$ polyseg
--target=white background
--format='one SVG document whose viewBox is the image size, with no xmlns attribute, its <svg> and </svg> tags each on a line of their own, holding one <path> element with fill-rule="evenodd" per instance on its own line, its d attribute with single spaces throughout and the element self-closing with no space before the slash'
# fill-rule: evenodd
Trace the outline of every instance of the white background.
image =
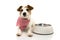
<svg viewBox="0 0 60 40">
<path fill-rule="evenodd" d="M 22 39 L 27 40 L 60 40 L 60 0 L 0 0 L 0 40 L 18 40 L 16 39 L 20 40 L 24 40 Z M 16 38 L 16 34 L 15 36 L 16 32 L 16 21 L 18 17 L 18 12 L 15 10 L 21 5 L 27 5 L 28 4 L 34 7 L 34 10 L 32 12 L 32 17 L 35 21 L 37 23 L 47 23 L 51 24 L 54 29 L 54 34 L 49 36 L 35 35 L 31 38 L 27 37 L 23 36 L 25 37 Z"/>
</svg>

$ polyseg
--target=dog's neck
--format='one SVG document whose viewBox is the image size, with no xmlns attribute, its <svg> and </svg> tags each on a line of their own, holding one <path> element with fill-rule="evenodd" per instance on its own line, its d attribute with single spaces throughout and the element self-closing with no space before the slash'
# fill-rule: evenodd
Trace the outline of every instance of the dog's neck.
<svg viewBox="0 0 60 40">
<path fill-rule="evenodd" d="M 30 20 L 31 18 L 32 17 L 25 18 L 19 17 L 22 18 L 24 20 Z"/>
<path fill-rule="evenodd" d="M 19 15 L 19 17 L 25 19 L 30 20 L 31 18 L 31 14 L 30 16 L 26 18 L 22 17 Z"/>
</svg>

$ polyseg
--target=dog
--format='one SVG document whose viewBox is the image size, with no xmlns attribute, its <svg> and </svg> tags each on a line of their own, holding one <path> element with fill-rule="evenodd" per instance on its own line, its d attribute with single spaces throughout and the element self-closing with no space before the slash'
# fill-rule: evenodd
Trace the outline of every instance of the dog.
<svg viewBox="0 0 60 40">
<path fill-rule="evenodd" d="M 22 35 L 22 32 L 26 32 L 29 37 L 32 37 L 33 35 L 32 31 L 33 29 L 34 23 L 31 19 L 31 12 L 33 9 L 33 7 L 29 5 L 25 6 L 20 6 L 17 10 L 19 13 L 19 18 L 18 16 L 16 27 L 17 25 L 17 34 L 15 35 L 20 36 Z"/>
</svg>

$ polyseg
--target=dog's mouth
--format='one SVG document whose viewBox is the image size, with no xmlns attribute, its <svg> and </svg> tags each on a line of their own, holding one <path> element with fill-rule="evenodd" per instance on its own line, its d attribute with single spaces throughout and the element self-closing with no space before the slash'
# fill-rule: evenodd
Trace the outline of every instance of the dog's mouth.
<svg viewBox="0 0 60 40">
<path fill-rule="evenodd" d="M 28 18 L 21 18 L 24 20 L 28 20 Z"/>
</svg>

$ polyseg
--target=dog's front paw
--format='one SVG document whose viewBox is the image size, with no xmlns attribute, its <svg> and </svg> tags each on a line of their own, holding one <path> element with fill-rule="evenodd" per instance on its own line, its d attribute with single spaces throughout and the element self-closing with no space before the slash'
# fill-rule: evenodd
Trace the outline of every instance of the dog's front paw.
<svg viewBox="0 0 60 40">
<path fill-rule="evenodd" d="M 32 37 L 34 35 L 28 35 L 28 37 Z"/>
<path fill-rule="evenodd" d="M 28 33 L 28 37 L 32 37 L 34 35 L 32 33 Z"/>
<path fill-rule="evenodd" d="M 15 35 L 18 36 L 18 37 L 22 35 L 18 33 Z"/>
</svg>

